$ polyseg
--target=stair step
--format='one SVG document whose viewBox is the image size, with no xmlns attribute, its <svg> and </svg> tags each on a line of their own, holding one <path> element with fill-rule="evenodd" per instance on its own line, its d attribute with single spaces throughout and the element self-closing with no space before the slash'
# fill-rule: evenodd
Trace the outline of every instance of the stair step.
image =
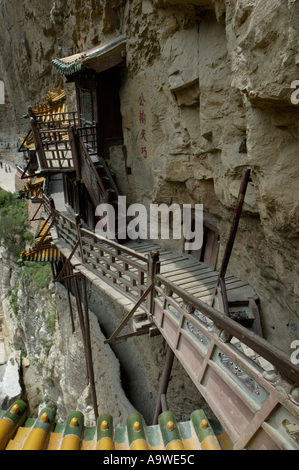
<svg viewBox="0 0 299 470">
<path fill-rule="evenodd" d="M 134 332 L 138 332 L 142 330 L 149 330 L 153 325 L 153 323 L 147 319 L 139 321 L 133 320 L 133 330 Z"/>
</svg>

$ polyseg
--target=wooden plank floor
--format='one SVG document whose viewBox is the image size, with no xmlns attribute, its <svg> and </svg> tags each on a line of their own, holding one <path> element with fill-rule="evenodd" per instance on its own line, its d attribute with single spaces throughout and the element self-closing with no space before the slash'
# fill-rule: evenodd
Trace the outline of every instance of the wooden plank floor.
<svg viewBox="0 0 299 470">
<path fill-rule="evenodd" d="M 126 244 L 126 246 L 136 251 L 145 255 L 154 250 L 159 250 L 161 263 L 161 274 L 180 287 L 201 300 L 207 303 L 211 302 L 212 297 L 218 276 L 218 272 L 211 269 L 204 264 L 197 261 L 191 256 L 182 254 L 159 247 L 158 245 L 150 242 L 143 242 L 139 244 L 132 241 Z M 225 278 L 227 290 L 228 300 L 231 302 L 239 300 L 247 300 L 251 298 L 258 300 L 256 293 L 252 287 L 245 281 L 243 281 L 234 276 L 228 274 Z"/>
</svg>

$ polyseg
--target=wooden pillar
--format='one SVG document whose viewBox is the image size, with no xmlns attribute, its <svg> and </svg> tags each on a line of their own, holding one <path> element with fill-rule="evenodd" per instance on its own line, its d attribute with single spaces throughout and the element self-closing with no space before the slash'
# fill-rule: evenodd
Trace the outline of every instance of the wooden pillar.
<svg viewBox="0 0 299 470">
<path fill-rule="evenodd" d="M 175 355 L 169 345 L 166 354 L 165 363 L 162 375 L 159 389 L 157 402 L 154 419 L 153 421 L 153 425 L 157 425 L 159 416 L 162 412 L 163 410 L 162 405 L 162 397 L 165 396 L 164 400 L 163 401 L 165 401 L 171 373 L 174 359 Z"/>
<path fill-rule="evenodd" d="M 43 144 L 41 138 L 39 129 L 36 121 L 36 117 L 31 107 L 28 108 L 28 113 L 30 118 L 30 122 L 34 139 L 37 154 L 38 154 L 40 166 L 43 170 L 48 168 L 46 156 L 44 150 Z"/>
<path fill-rule="evenodd" d="M 79 214 L 76 214 L 75 216 L 77 233 L 78 237 L 80 251 L 81 259 L 82 264 L 84 265 L 84 254 L 82 241 L 81 236 L 81 227 L 82 229 L 81 219 Z"/>
<path fill-rule="evenodd" d="M 249 181 L 251 170 L 249 169 L 243 172 L 243 176 L 236 207 L 231 228 L 229 237 L 223 259 L 220 271 L 220 277 L 225 277 L 227 269 L 233 248 L 241 216 L 242 210 L 247 188 Z"/>
<path fill-rule="evenodd" d="M 213 306 L 215 301 L 216 292 L 221 280 L 222 288 L 222 294 L 224 305 L 226 315 L 229 316 L 228 304 L 225 286 L 225 277 L 232 252 L 238 228 L 241 216 L 242 210 L 247 188 L 249 181 L 251 170 L 249 169 L 244 171 L 238 197 L 237 204 L 234 214 L 228 241 L 226 247 L 221 266 L 217 282 L 215 288 L 211 303 L 211 306 Z"/>
<path fill-rule="evenodd" d="M 82 277 L 82 290 L 84 310 L 85 325 L 86 345 L 86 350 L 87 358 L 89 365 L 89 375 L 91 391 L 93 405 L 94 409 L 95 418 L 96 422 L 99 417 L 97 399 L 95 383 L 94 371 L 92 355 L 91 341 L 90 332 L 89 309 L 88 302 L 86 287 L 86 281 L 85 277 Z"/>
<path fill-rule="evenodd" d="M 74 127 L 72 127 L 68 130 L 70 142 L 74 166 L 76 172 L 76 176 L 80 181 L 81 179 L 81 170 L 79 154 L 78 149 L 77 137 L 76 132 Z"/>
<path fill-rule="evenodd" d="M 147 286 L 148 288 L 151 284 L 155 283 L 155 279 L 156 275 L 160 273 L 160 256 L 159 251 L 152 251 L 149 256 L 148 263 L 147 282 Z M 155 290 L 153 289 L 147 298 L 147 302 L 146 307 L 150 315 L 153 313 L 153 306 L 154 296 Z"/>
</svg>

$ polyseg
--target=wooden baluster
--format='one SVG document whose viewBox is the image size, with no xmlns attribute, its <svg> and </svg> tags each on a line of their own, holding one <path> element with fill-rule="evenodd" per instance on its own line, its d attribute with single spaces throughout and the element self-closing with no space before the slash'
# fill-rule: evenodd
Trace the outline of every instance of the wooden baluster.
<svg viewBox="0 0 299 470">
<path fill-rule="evenodd" d="M 31 107 L 28 107 L 28 112 L 32 129 L 36 150 L 37 153 L 39 158 L 39 161 L 41 169 L 46 169 L 48 168 L 46 156 L 44 150 L 43 144 L 41 138 L 40 131 L 37 124 L 36 119 L 36 117 Z"/>
<path fill-rule="evenodd" d="M 160 255 L 159 251 L 152 251 L 149 256 L 148 261 L 147 283 L 148 288 L 151 284 L 155 283 L 156 274 L 160 274 Z M 146 308 L 151 315 L 153 308 L 154 294 L 155 290 L 153 289 L 147 298 Z"/>
</svg>

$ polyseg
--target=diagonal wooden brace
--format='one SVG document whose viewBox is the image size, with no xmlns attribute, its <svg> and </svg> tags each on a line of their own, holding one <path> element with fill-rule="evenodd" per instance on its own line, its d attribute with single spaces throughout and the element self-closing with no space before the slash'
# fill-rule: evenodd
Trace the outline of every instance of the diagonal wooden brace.
<svg viewBox="0 0 299 470">
<path fill-rule="evenodd" d="M 60 282 L 61 281 L 66 270 L 69 265 L 72 258 L 78 248 L 79 244 L 80 244 L 80 240 L 78 240 L 74 248 L 66 262 L 63 267 L 57 278 L 58 279 L 53 280 L 54 283 Z"/>
<path fill-rule="evenodd" d="M 54 222 L 53 220 L 49 227 L 46 231 L 44 235 L 43 235 L 41 239 L 38 243 L 37 246 L 34 247 L 34 250 L 37 251 L 42 247 L 44 241 L 48 235 L 54 224 Z"/>
<path fill-rule="evenodd" d="M 108 340 L 104 341 L 104 344 L 109 344 L 119 340 L 123 338 L 122 337 L 118 337 L 119 334 L 127 324 L 137 310 L 143 302 L 151 292 L 154 286 L 153 282 L 146 290 L 144 293 L 137 302 L 135 306 L 133 308 L 120 325 Z"/>
</svg>

